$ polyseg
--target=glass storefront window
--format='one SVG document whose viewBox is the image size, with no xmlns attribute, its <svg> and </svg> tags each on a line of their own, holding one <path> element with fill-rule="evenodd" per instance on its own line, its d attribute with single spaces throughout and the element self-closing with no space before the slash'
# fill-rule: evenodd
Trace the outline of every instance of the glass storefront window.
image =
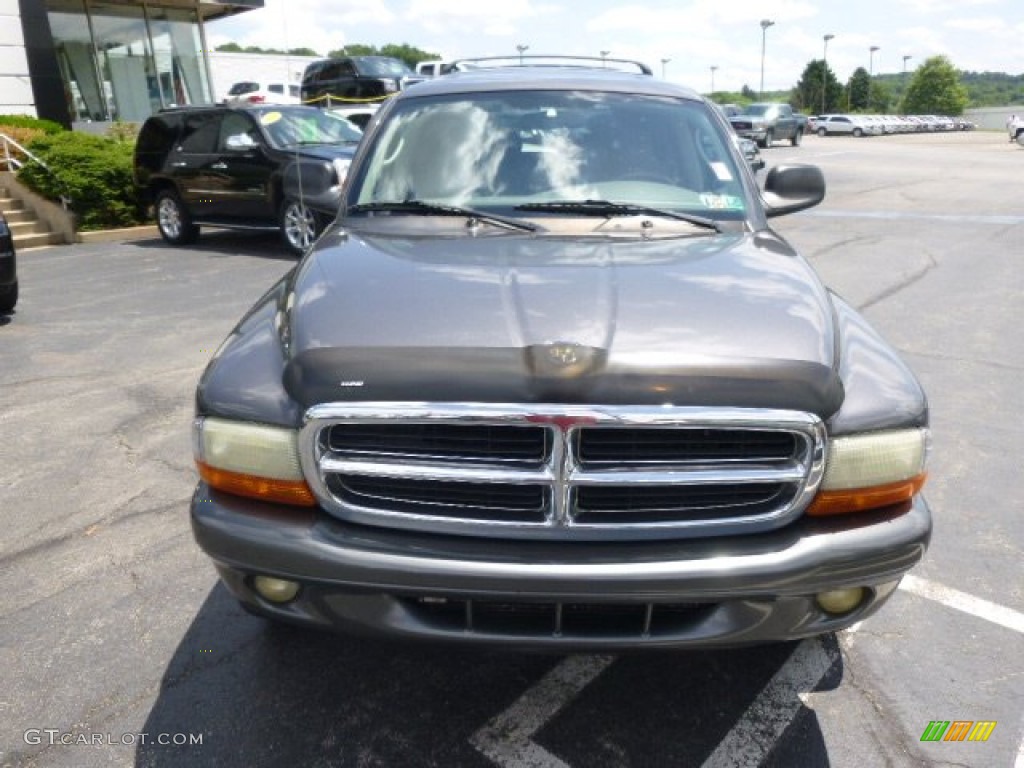
<svg viewBox="0 0 1024 768">
<path fill-rule="evenodd" d="M 47 5 L 51 31 L 65 89 L 65 95 L 72 122 L 101 122 L 117 120 L 140 122 L 161 108 L 175 105 L 212 103 L 213 99 L 202 50 L 198 17 L 195 9 L 177 9 L 90 0 L 48 0 Z"/>
<path fill-rule="evenodd" d="M 202 52 L 196 11 L 149 7 L 150 28 L 160 89 L 165 106 L 191 104 L 212 103 L 213 99 Z"/>
<path fill-rule="evenodd" d="M 140 122 L 159 107 L 159 99 L 154 106 L 150 96 L 150 84 L 153 80 L 152 57 L 149 52 L 145 21 L 142 7 L 89 2 L 90 17 L 107 106 L 107 119 Z"/>
<path fill-rule="evenodd" d="M 109 119 L 100 78 L 83 0 L 49 0 L 48 5 L 48 14 L 53 41 L 65 88 L 65 96 L 72 121 L 77 122 L 103 121 Z"/>
</svg>

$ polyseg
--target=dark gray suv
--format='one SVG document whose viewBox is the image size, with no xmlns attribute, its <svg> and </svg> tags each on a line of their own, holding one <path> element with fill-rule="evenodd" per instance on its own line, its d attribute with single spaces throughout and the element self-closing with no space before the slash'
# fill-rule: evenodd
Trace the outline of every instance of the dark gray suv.
<svg viewBox="0 0 1024 768">
<path fill-rule="evenodd" d="M 188 107 L 162 111 L 148 118 L 140 131 L 134 155 L 134 177 L 139 195 L 154 207 L 157 224 L 163 238 L 174 245 L 195 242 L 201 226 L 253 229 L 279 229 L 287 248 L 297 253 L 304 252 L 338 211 L 342 184 L 355 149 L 363 134 L 347 120 L 312 107 L 281 105 L 239 107 Z"/>
<path fill-rule="evenodd" d="M 198 386 L 192 441 L 200 480 L 191 504 L 193 533 L 231 591 L 251 611 L 282 621 L 397 637 L 547 649 L 694 648 L 789 640 L 846 628 L 877 610 L 926 551 L 931 515 L 922 494 L 929 440 L 927 399 L 913 374 L 854 307 L 829 291 L 812 268 L 769 224 L 771 218 L 817 205 L 826 192 L 816 166 L 777 164 L 759 189 L 723 116 L 698 94 L 665 81 L 577 61 L 565 66 L 517 66 L 452 73 L 401 92 L 382 108 L 353 160 L 340 216 L 298 265 L 250 309 L 207 367 Z"/>
<path fill-rule="evenodd" d="M 384 56 L 351 56 L 326 59 L 310 63 L 305 69 L 300 88 L 300 98 L 304 104 L 314 104 L 321 107 L 337 106 L 352 101 L 382 100 L 403 89 L 406 85 L 425 79 L 415 74 L 402 60 Z"/>
</svg>

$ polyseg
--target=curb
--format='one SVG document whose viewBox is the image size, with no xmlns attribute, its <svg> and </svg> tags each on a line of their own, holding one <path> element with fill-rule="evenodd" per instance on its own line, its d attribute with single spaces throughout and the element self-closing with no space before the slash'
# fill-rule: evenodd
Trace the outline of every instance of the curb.
<svg viewBox="0 0 1024 768">
<path fill-rule="evenodd" d="M 111 242 L 149 239 L 159 237 L 159 233 L 156 225 L 145 225 L 141 226 L 118 229 L 77 232 L 77 242 L 82 243 Z"/>
</svg>

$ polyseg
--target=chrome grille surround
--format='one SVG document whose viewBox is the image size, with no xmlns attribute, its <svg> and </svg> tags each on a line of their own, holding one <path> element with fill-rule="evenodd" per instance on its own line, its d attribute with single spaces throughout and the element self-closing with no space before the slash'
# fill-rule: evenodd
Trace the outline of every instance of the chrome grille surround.
<svg viewBox="0 0 1024 768">
<path fill-rule="evenodd" d="M 822 421 L 813 414 L 789 410 L 680 407 L 422 402 L 327 403 L 308 409 L 298 447 L 305 476 L 323 508 L 339 518 L 360 524 L 456 535 L 558 540 L 612 540 L 684 538 L 751 533 L 778 528 L 799 516 L 816 493 L 824 471 L 826 433 Z M 792 437 L 790 455 L 759 455 L 721 459 L 674 457 L 588 464 L 579 457 L 580 430 L 629 429 L 643 433 L 680 431 L 689 446 L 699 434 L 736 434 L 740 446 L 744 435 L 752 436 L 751 445 L 764 444 L 764 433 L 783 433 Z M 478 427 L 482 431 L 541 430 L 545 433 L 534 456 L 506 462 L 493 455 L 457 455 L 448 444 L 442 456 L 407 442 L 405 454 L 390 449 L 375 458 L 362 445 L 348 454 L 331 434 L 334 425 L 392 425 L 403 436 L 414 425 L 431 425 L 429 435 L 450 424 L 453 434 L 466 434 L 465 427 Z M 577 494 L 584 487 L 584 497 L 596 497 L 640 499 L 635 507 L 620 509 L 578 509 Z M 678 509 L 670 502 L 674 486 L 681 489 Z M 745 487 L 730 504 L 728 489 Z M 765 489 L 757 502 L 751 489 Z M 644 509 L 641 502 L 649 496 L 652 506 Z M 687 509 L 685 498 L 700 499 Z M 375 492 L 374 486 L 388 485 L 387 491 Z M 522 510 L 514 506 L 519 497 L 524 498 Z M 446 484 L 458 493 L 445 494 Z"/>
</svg>

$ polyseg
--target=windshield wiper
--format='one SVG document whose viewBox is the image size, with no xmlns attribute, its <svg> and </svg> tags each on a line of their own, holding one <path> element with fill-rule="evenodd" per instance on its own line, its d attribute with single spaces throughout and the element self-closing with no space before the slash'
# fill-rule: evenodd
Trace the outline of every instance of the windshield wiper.
<svg viewBox="0 0 1024 768">
<path fill-rule="evenodd" d="M 679 212 L 638 204 L 617 202 L 605 200 L 589 199 L 585 200 L 571 200 L 530 203 L 517 206 L 514 210 L 562 213 L 561 212 L 596 216 L 647 215 L 664 217 L 687 222 L 697 226 L 722 232 L 720 224 L 715 220 L 693 214 Z"/>
<path fill-rule="evenodd" d="M 532 232 L 537 230 L 539 226 L 517 218 L 502 216 L 465 207 L 455 206 L 410 199 L 403 201 L 384 201 L 354 205 L 348 208 L 348 213 L 379 212 L 391 212 L 427 215 L 462 216 L 488 223 L 519 230 Z"/>
</svg>

